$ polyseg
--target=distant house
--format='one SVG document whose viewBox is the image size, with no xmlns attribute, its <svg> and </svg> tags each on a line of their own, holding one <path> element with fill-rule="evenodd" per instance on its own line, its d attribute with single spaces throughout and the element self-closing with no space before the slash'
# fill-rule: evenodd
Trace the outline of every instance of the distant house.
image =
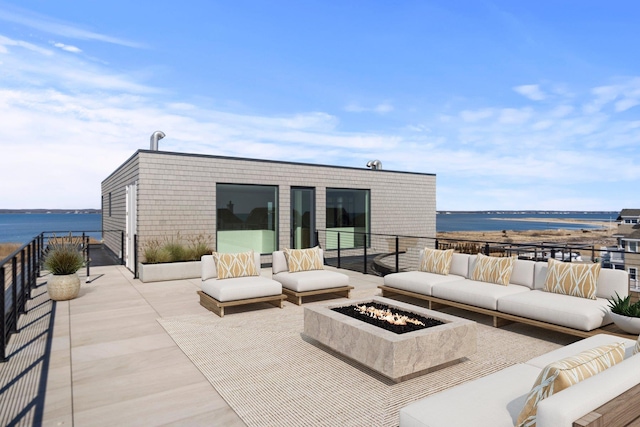
<svg viewBox="0 0 640 427">
<path fill-rule="evenodd" d="M 640 268 L 640 209 L 623 209 L 620 213 L 617 219 L 618 223 L 618 230 L 614 235 L 618 240 L 618 247 L 625 251 L 623 263 L 624 269 L 628 271 L 631 285 L 633 287 L 638 287 L 638 272 Z"/>
<path fill-rule="evenodd" d="M 139 243 L 137 256 L 141 256 L 141 246 L 151 240 L 174 236 L 206 235 L 212 248 L 220 252 L 238 252 L 251 249 L 264 255 L 267 263 L 273 251 L 284 248 L 305 248 L 316 244 L 315 230 L 324 230 L 323 248 L 327 250 L 336 249 L 337 241 L 328 239 L 330 232 L 342 231 L 341 248 L 362 248 L 374 233 L 434 237 L 436 232 L 436 176 L 431 174 L 382 170 L 379 162 L 372 168 L 346 167 L 146 150 L 138 150 L 102 182 L 103 235 L 106 246 L 124 258 L 128 267 L 134 270 L 134 235 Z"/>
</svg>

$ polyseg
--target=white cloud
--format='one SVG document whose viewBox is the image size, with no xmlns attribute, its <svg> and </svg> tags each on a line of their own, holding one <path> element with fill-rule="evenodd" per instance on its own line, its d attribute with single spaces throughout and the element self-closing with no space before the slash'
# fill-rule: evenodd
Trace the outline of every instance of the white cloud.
<svg viewBox="0 0 640 427">
<path fill-rule="evenodd" d="M 460 116 L 464 122 L 476 122 L 485 119 L 490 118 L 495 112 L 491 109 L 484 109 L 475 111 L 469 110 L 464 110 L 460 112 Z"/>
<path fill-rule="evenodd" d="M 66 45 L 62 43 L 54 43 L 53 45 L 58 48 L 68 52 L 75 53 L 79 53 L 83 51 L 76 46 Z"/>
<path fill-rule="evenodd" d="M 513 88 L 513 90 L 529 99 L 536 101 L 545 100 L 546 96 L 540 89 L 539 85 L 520 85 L 522 86 L 517 86 Z"/>
<path fill-rule="evenodd" d="M 80 28 L 76 25 L 53 20 L 53 19 L 25 10 L 13 7 L 12 10 L 5 8 L 0 10 L 0 20 L 15 23 L 47 33 L 74 39 L 88 40 L 92 40 L 136 48 L 142 48 L 142 44 L 98 33 Z"/>
<path fill-rule="evenodd" d="M 531 118 L 532 114 L 531 110 L 527 108 L 523 109 L 505 108 L 500 111 L 499 118 L 499 122 L 503 124 L 521 124 L 527 121 Z"/>
<path fill-rule="evenodd" d="M 370 107 L 365 107 L 357 103 L 351 103 L 345 106 L 344 110 L 348 112 L 360 113 L 365 112 L 372 112 L 380 114 L 385 114 L 390 112 L 394 110 L 393 105 L 387 102 L 384 102 L 377 105 Z"/>
</svg>

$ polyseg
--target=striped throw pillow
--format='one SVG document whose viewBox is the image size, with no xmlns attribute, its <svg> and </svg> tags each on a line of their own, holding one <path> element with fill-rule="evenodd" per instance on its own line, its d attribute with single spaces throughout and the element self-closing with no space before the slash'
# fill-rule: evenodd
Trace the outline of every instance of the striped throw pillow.
<svg viewBox="0 0 640 427">
<path fill-rule="evenodd" d="M 618 343 L 601 346 L 582 352 L 575 356 L 569 357 L 549 364 L 542 370 L 528 395 L 523 409 L 518 418 L 516 427 L 536 427 L 537 406 L 542 400 L 602 371 L 624 360 L 625 348 L 623 343 Z"/>
<path fill-rule="evenodd" d="M 515 258 L 511 257 L 496 257 L 486 256 L 479 253 L 477 256 L 476 263 L 471 275 L 471 280 L 479 281 L 503 285 L 508 285 L 512 274 L 513 264 Z"/>
<path fill-rule="evenodd" d="M 454 251 L 453 249 L 447 250 L 438 250 L 427 248 L 425 248 L 420 262 L 419 271 L 433 273 L 443 275 L 448 275 L 451 267 L 452 257 Z"/>
<path fill-rule="evenodd" d="M 285 259 L 286 257 L 289 273 L 314 270 L 320 270 L 324 269 L 322 256 L 321 256 L 319 247 L 317 247 L 306 249 L 284 249 Z"/>
<path fill-rule="evenodd" d="M 552 259 L 548 259 L 548 271 L 543 290 L 549 292 L 574 296 L 591 299 L 596 299 L 597 283 L 601 267 L 599 263 L 589 264 L 566 263 Z"/>
<path fill-rule="evenodd" d="M 256 268 L 253 250 L 247 252 L 231 254 L 223 253 L 213 253 L 214 261 L 215 259 L 218 274 L 217 279 L 223 279 L 253 276 L 258 276 L 258 272 Z"/>
</svg>

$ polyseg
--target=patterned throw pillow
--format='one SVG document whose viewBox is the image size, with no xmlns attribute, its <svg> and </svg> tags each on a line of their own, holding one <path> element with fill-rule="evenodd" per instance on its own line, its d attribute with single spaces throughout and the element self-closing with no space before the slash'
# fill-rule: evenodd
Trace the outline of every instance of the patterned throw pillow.
<svg viewBox="0 0 640 427">
<path fill-rule="evenodd" d="M 438 250 L 427 248 L 425 248 L 420 262 L 419 271 L 433 273 L 443 275 L 448 275 L 451 267 L 452 257 L 454 251 L 453 249 L 447 250 Z"/>
<path fill-rule="evenodd" d="M 513 264 L 515 258 L 511 257 L 495 257 L 487 256 L 478 253 L 474 269 L 471 276 L 471 280 L 479 281 L 508 286 L 512 274 Z"/>
<path fill-rule="evenodd" d="M 589 264 L 566 263 L 552 259 L 548 259 L 548 271 L 543 290 L 549 292 L 574 296 L 596 300 L 597 282 L 601 267 L 599 263 Z"/>
<path fill-rule="evenodd" d="M 624 360 L 625 348 L 623 343 L 618 343 L 601 346 L 582 352 L 575 356 L 570 357 L 551 363 L 542 370 L 528 395 L 523 409 L 518 418 L 516 427 L 536 427 L 537 406 L 542 400 L 602 371 Z"/>
<path fill-rule="evenodd" d="M 231 254 L 223 253 L 212 253 L 216 262 L 217 271 L 218 275 L 218 279 L 223 279 L 252 276 L 258 276 L 258 272 L 255 263 L 253 250 L 247 252 Z"/>
<path fill-rule="evenodd" d="M 322 256 L 321 256 L 319 247 L 317 247 L 306 249 L 284 249 L 285 259 L 286 257 L 289 273 L 314 270 L 320 270 L 324 269 Z"/>
</svg>

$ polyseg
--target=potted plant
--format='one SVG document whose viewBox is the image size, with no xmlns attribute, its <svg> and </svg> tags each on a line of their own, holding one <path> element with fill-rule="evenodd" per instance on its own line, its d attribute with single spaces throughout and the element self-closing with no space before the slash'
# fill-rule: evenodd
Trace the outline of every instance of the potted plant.
<svg viewBox="0 0 640 427">
<path fill-rule="evenodd" d="M 640 334 L 640 301 L 633 303 L 630 302 L 630 296 L 622 298 L 617 294 L 609 300 L 609 306 L 611 310 L 611 315 L 612 319 L 617 326 L 624 331 L 631 334 Z"/>
<path fill-rule="evenodd" d="M 44 266 L 52 275 L 47 284 L 48 293 L 51 299 L 57 301 L 69 300 L 77 297 L 80 289 L 80 279 L 77 274 L 78 270 L 84 266 L 84 259 L 81 250 L 81 243 L 79 239 L 73 239 L 70 234 L 68 239 L 64 238 L 60 239 L 54 237 L 50 240 L 44 262 Z"/>
</svg>

